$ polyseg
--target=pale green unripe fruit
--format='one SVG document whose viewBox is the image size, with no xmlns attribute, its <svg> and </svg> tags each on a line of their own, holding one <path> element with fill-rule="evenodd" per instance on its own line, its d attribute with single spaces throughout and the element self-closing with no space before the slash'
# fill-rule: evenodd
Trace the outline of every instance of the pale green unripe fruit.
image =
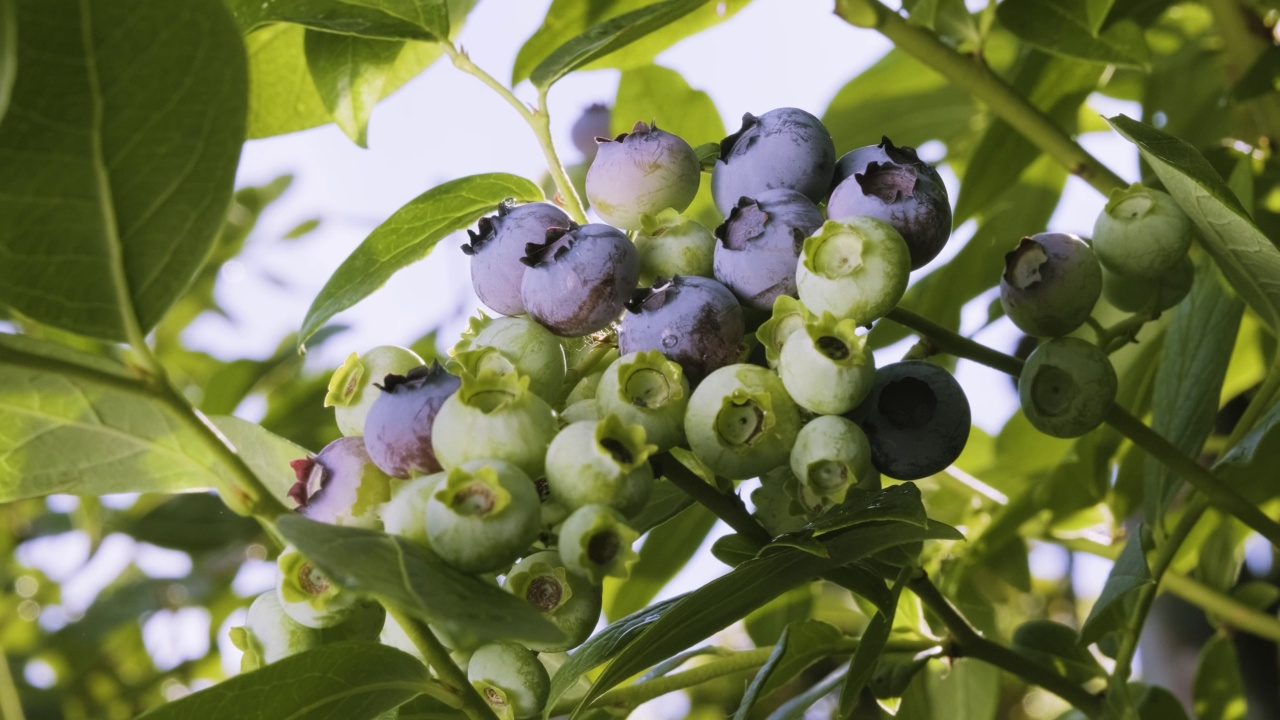
<svg viewBox="0 0 1280 720">
<path fill-rule="evenodd" d="M 770 319 L 760 325 L 756 332 L 756 337 L 763 347 L 769 367 L 777 367 L 784 342 L 795 332 L 802 330 L 806 322 L 813 316 L 798 299 L 783 294 L 775 300 Z"/>
<path fill-rule="evenodd" d="M 1175 306 L 1188 294 L 1194 281 L 1195 267 L 1189 256 L 1184 256 L 1172 269 L 1154 280 L 1122 275 L 1103 268 L 1103 297 L 1116 308 L 1129 312 L 1162 312 Z"/>
<path fill-rule="evenodd" d="M 410 370 L 424 364 L 423 360 L 409 349 L 395 346 L 378 346 L 361 355 L 352 353 L 331 377 L 324 403 L 325 407 L 334 407 L 337 425 L 344 436 L 363 436 L 365 419 L 370 408 L 381 392 L 375 385 L 381 385 L 388 374 L 404 375 Z"/>
<path fill-rule="evenodd" d="M 788 393 L 797 404 L 813 412 L 823 414 L 840 414 L 852 410 L 867 396 L 875 380 L 874 356 L 866 346 L 866 337 L 857 333 L 857 323 L 851 319 L 838 320 L 829 313 L 819 318 L 813 318 L 804 324 L 802 331 L 792 333 L 784 343 L 780 357 L 778 373 Z"/>
<path fill-rule="evenodd" d="M 342 589 L 333 583 L 296 549 L 291 546 L 285 548 L 276 560 L 282 575 L 277 585 L 277 597 L 280 605 L 286 614 L 296 622 L 307 627 L 317 629 L 333 627 L 344 621 L 354 609 L 359 599 L 356 594 Z"/>
<path fill-rule="evenodd" d="M 571 510 L 590 504 L 608 505 L 629 516 L 642 509 L 649 496 L 653 480 L 653 472 L 648 460 L 658 447 L 647 443 L 643 426 L 625 424 L 617 415 L 609 414 L 599 421 L 574 423 L 564 428 L 552 441 L 546 455 L 546 479 L 552 498 Z"/>
<path fill-rule="evenodd" d="M 689 384 L 680 365 L 665 358 L 659 350 L 632 352 L 610 364 L 601 377 L 596 392 L 596 402 L 601 415 L 615 414 L 625 423 L 639 425 L 644 428 L 647 442 L 657 446 L 659 452 L 664 452 L 684 441 L 684 417 L 690 394 Z"/>
<path fill-rule="evenodd" d="M 1074 337 L 1063 337 L 1046 341 L 1034 350 L 1028 358 L 1018 381 L 1021 408 L 1032 425 L 1045 434 L 1062 438 L 1078 437 L 1098 427 L 1106 418 L 1114 403 L 1118 384 L 1117 375 L 1106 354 L 1092 343 Z"/>
<path fill-rule="evenodd" d="M 858 325 L 865 325 L 882 316 L 895 307 L 905 292 L 911 267 L 910 255 L 906 242 L 894 228 L 882 221 L 866 217 L 855 217 L 842 221 L 828 221 L 814 234 L 805 240 L 796 274 L 798 294 L 805 307 L 815 314 L 830 313 L 838 318 L 854 320 Z"/>
<path fill-rule="evenodd" d="M 758 476 L 786 463 L 799 428 L 799 415 L 796 405 L 775 373 L 755 365 L 735 364 L 718 369 L 706 377 L 693 393 L 685 419 L 686 436 L 690 448 L 702 462 L 717 474 L 730 479 L 745 479 Z"/>
<path fill-rule="evenodd" d="M 790 468 L 800 484 L 802 503 L 808 513 L 816 514 L 843 502 L 849 489 L 861 483 L 869 483 L 875 480 L 877 473 L 871 462 L 871 448 L 867 437 L 860 427 L 847 418 L 837 415 L 824 415 L 813 420 L 802 428 L 790 455 Z"/>
<path fill-rule="evenodd" d="M 504 317 L 490 318 L 482 313 L 478 318 L 471 318 L 468 329 L 451 352 L 456 357 L 463 353 L 490 350 L 469 365 L 479 370 L 488 368 L 503 374 L 512 370 L 530 378 L 530 391 L 552 405 L 560 400 L 566 372 L 565 352 L 558 336 L 528 317 Z"/>
<path fill-rule="evenodd" d="M 532 651 L 515 642 L 501 641 L 481 646 L 471 655 L 467 668 L 467 678 L 498 717 L 518 720 L 534 717 L 541 713 L 550 693 L 550 680 L 546 670 Z"/>
<path fill-rule="evenodd" d="M 559 642 L 529 643 L 528 648 L 541 652 L 557 652 L 575 648 L 588 638 L 598 622 L 602 604 L 602 594 L 600 588 L 592 585 L 585 577 L 568 571 L 557 551 L 541 551 L 533 554 L 519 561 L 506 576 L 503 586 L 507 591 L 524 600 L 550 620 L 565 636 Z"/>
<path fill-rule="evenodd" d="M 1092 246 L 1099 260 L 1106 269 L 1121 275 L 1154 280 L 1171 270 L 1188 252 L 1193 238 L 1191 221 L 1172 197 L 1161 191 L 1134 184 L 1123 190 L 1115 190 L 1095 223 Z"/>
<path fill-rule="evenodd" d="M 461 369 L 461 385 L 458 391 L 448 397 L 437 412 L 432 431 L 433 448 L 442 467 L 448 470 L 474 459 L 494 458 L 515 464 L 530 477 L 541 477 L 544 473 L 545 452 L 557 429 L 554 413 L 548 403 L 529 390 L 529 379 L 515 372 L 501 373 L 483 369 L 473 372 L 465 367 Z"/>
<path fill-rule="evenodd" d="M 470 460 L 450 470 L 428 503 L 425 514 L 429 542 L 435 553 L 452 566 L 467 573 L 483 573 L 503 570 L 537 539 L 541 526 L 541 508 L 537 490 L 532 480 L 515 465 L 496 459 Z"/>
<path fill-rule="evenodd" d="M 640 535 L 626 524 L 624 518 L 616 509 L 603 505 L 587 505 L 573 511 L 560 527 L 558 551 L 566 569 L 587 578 L 595 585 L 600 585 L 606 576 L 626 578 L 629 571 L 629 565 L 639 557 L 631 547 Z"/>
<path fill-rule="evenodd" d="M 641 216 L 641 231 L 634 239 L 640 263 L 640 284 L 646 286 L 652 285 L 655 277 L 691 276 L 713 277 L 713 259 L 716 240 L 712 231 L 703 225 L 682 215 L 675 210 L 669 208 L 655 215 Z"/>
<path fill-rule="evenodd" d="M 248 672 L 288 656 L 319 646 L 322 640 L 320 631 L 303 625 L 293 620 L 284 610 L 275 591 L 269 591 L 257 597 L 249 607 L 244 626 L 232 628 L 230 637 L 234 645 L 244 652 L 241 663 L 241 672 Z"/>
<path fill-rule="evenodd" d="M 567 407 L 558 415 L 560 422 L 566 425 L 583 421 L 596 422 L 602 418 L 602 413 L 596 400 L 592 398 L 578 401 Z"/>
<path fill-rule="evenodd" d="M 598 385 L 606 368 L 620 356 L 616 347 L 609 349 L 594 360 L 591 368 L 569 392 L 562 404 L 567 407 L 583 400 L 592 399 L 596 397 Z M 583 361 L 589 357 L 591 351 L 587 350 L 578 360 Z"/>
<path fill-rule="evenodd" d="M 426 507 L 432 494 L 437 490 L 440 483 L 447 475 L 442 472 L 401 482 L 393 491 L 391 499 L 380 507 L 380 514 L 385 532 L 397 535 L 429 547 L 430 545 L 426 529 Z"/>
</svg>

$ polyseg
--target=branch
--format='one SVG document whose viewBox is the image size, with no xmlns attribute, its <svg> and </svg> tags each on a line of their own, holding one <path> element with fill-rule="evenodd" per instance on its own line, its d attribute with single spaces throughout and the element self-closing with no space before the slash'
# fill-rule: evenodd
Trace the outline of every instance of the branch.
<svg viewBox="0 0 1280 720">
<path fill-rule="evenodd" d="M 448 651 L 438 640 L 427 625 L 403 613 L 388 603 L 383 603 L 388 615 L 398 623 L 422 655 L 429 667 L 435 670 L 444 689 L 456 695 L 457 707 L 465 712 L 468 717 L 474 720 L 495 720 L 496 716 L 488 704 L 476 691 L 465 674 L 451 658 Z"/>
</svg>

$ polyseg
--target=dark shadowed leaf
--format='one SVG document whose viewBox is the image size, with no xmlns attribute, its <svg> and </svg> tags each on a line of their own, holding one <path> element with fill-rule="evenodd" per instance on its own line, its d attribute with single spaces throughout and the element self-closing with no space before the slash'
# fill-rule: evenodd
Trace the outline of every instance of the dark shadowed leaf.
<svg viewBox="0 0 1280 720">
<path fill-rule="evenodd" d="M 21 34 L 17 63 L 21 67 L 0 132 L 0 300 L 34 319 L 89 336 L 128 341 L 132 325 L 148 331 L 185 290 L 211 249 L 230 200 L 240 147 L 244 139 L 248 81 L 243 44 L 227 10 L 219 0 L 133 0 L 96 3 L 46 0 L 18 4 L 17 21 Z M 139 67 L 164 68 L 164 72 L 139 72 Z"/>
<path fill-rule="evenodd" d="M 1084 683 L 1094 678 L 1104 677 L 1105 672 L 1094 656 L 1080 644 L 1079 634 L 1072 627 L 1046 620 L 1031 620 L 1017 627 L 1012 638 L 1012 648 L 1055 669 L 1073 682 Z"/>
<path fill-rule="evenodd" d="M 125 531 L 137 540 L 159 546 L 189 552 L 203 552 L 223 548 L 230 544 L 244 542 L 259 535 L 261 528 L 254 520 L 234 514 L 216 495 L 205 493 L 192 493 L 173 496 L 141 516 L 120 524 L 119 530 Z"/>
<path fill-rule="evenodd" d="M 752 708 L 761 696 L 765 694 L 764 690 L 788 649 L 790 640 L 790 626 L 784 631 L 764 665 L 760 668 L 747 687 L 732 720 L 746 720 Z"/>
<path fill-rule="evenodd" d="M 848 652 L 853 646 L 853 642 L 832 625 L 818 620 L 807 619 L 789 625 L 786 630 L 787 636 L 784 651 L 775 664 L 760 692 L 759 697 L 764 697 L 781 687 L 819 660 L 840 652 Z"/>
<path fill-rule="evenodd" d="M 1249 714 L 1240 665 L 1233 639 L 1229 636 L 1219 634 L 1215 636 L 1202 648 L 1192 688 L 1194 710 L 1198 720 L 1246 720 Z"/>
<path fill-rule="evenodd" d="M 846 717 L 852 713 L 878 662 L 893 626 L 893 616 L 903 588 L 907 580 L 916 570 L 905 567 L 899 574 L 891 590 L 892 600 L 890 611 L 877 613 L 871 620 L 862 634 L 860 642 L 852 658 L 840 696 L 840 714 Z"/>
<path fill-rule="evenodd" d="M 1280 426 L 1280 403 L 1273 406 L 1235 446 L 1215 464 L 1214 471 L 1249 498 L 1259 502 L 1274 497 L 1277 492 L 1274 481 L 1276 467 L 1280 467 L 1280 444 L 1275 433 Z"/>
<path fill-rule="evenodd" d="M 1099 32 L 1103 18 L 1090 15 L 1088 0 L 1007 0 L 998 6 L 997 15 L 1001 23 L 1026 42 L 1050 53 L 1105 64 L 1142 69 L 1150 65 L 1150 54 L 1138 23 L 1128 20 L 1112 23 L 1106 30 Z"/>
<path fill-rule="evenodd" d="M 801 720 L 806 717 L 809 710 L 821 699 L 836 690 L 844 679 L 846 668 L 841 667 L 829 674 L 813 686 L 782 704 L 768 716 L 767 720 Z"/>
<path fill-rule="evenodd" d="M 401 208 L 375 229 L 332 275 L 309 309 L 298 338 L 300 346 L 328 320 L 341 311 L 351 307 L 380 287 L 396 272 L 428 255 L 437 243 L 453 232 L 468 226 L 486 213 L 493 212 L 499 203 L 508 198 L 523 202 L 541 200 L 543 195 L 535 183 L 504 172 L 466 177 L 445 183 L 422 194 Z"/>
<path fill-rule="evenodd" d="M 1125 612 L 1126 604 L 1134 592 L 1154 581 L 1146 559 L 1142 539 L 1143 531 L 1140 527 L 1128 540 L 1105 583 L 1101 594 L 1091 610 L 1081 630 L 1080 641 L 1084 646 L 1097 642 L 1107 633 L 1120 627 L 1127 619 Z"/>
<path fill-rule="evenodd" d="M 196 718 L 236 718 L 240 720 L 319 720 L 330 718 L 349 720 L 371 720 L 419 695 L 429 678 L 423 663 L 407 653 L 379 643 L 361 642 L 342 642 L 324 646 L 282 659 L 257 670 L 225 680 L 211 687 L 166 704 L 142 716 L 140 720 L 190 720 Z"/>
<path fill-rule="evenodd" d="M 375 531 L 324 524 L 294 514 L 278 519 L 279 532 L 325 574 L 343 588 L 373 596 L 391 603 L 439 628 L 458 647 L 474 647 L 485 642 L 501 639 L 536 641 L 556 641 L 560 636 L 559 631 L 528 605 L 493 584 L 454 569 L 422 547 L 402 538 Z"/>
<path fill-rule="evenodd" d="M 929 523 L 919 489 L 912 483 L 903 483 L 883 490 L 873 491 L 851 490 L 843 504 L 808 524 L 805 528 L 818 536 L 864 523 L 879 521 L 893 521 L 904 522 L 922 527 Z"/>
<path fill-rule="evenodd" d="M 389 41 L 363 38 L 308 29 L 305 36 L 304 47 L 311 78 L 325 106 L 343 132 L 361 147 L 367 147 L 367 127 L 373 108 L 384 95 L 384 87 L 404 46 L 403 41 Z"/>
<path fill-rule="evenodd" d="M 1253 65 L 1245 73 L 1231 90 L 1232 98 L 1238 102 L 1244 102 L 1271 93 L 1280 92 L 1280 45 L 1272 45 L 1255 60 Z"/>
<path fill-rule="evenodd" d="M 17 71 L 17 35 L 16 14 L 14 6 L 16 0 L 0 0 L 0 120 L 3 120 L 8 107 Z"/>
</svg>

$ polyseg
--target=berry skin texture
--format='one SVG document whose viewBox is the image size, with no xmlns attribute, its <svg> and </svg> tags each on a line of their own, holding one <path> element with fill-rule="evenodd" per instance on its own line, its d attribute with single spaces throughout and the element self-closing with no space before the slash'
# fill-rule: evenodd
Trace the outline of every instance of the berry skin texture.
<svg viewBox="0 0 1280 720">
<path fill-rule="evenodd" d="M 714 231 L 718 241 L 714 251 L 713 264 L 715 277 L 733 292 L 744 306 L 767 311 L 771 309 L 776 298 L 783 295 L 796 296 L 796 267 L 805 239 L 823 225 L 824 219 L 817 207 L 804 195 L 789 189 L 779 188 L 740 198 L 729 209 L 726 220 Z"/>
<path fill-rule="evenodd" d="M 1125 189 L 1113 191 L 1105 208 L 1098 217 L 1093 230 L 1092 247 L 1103 267 L 1120 275 L 1156 281 L 1186 256 L 1193 239 L 1192 223 L 1173 198 L 1165 192 L 1134 184 Z"/>
<path fill-rule="evenodd" d="M 629 230 L 641 230 L 641 216 L 658 213 L 669 208 L 682 212 L 689 206 L 698 190 L 701 168 L 693 148 L 682 138 L 639 121 L 630 133 L 621 134 L 612 140 L 605 138 L 598 139 L 599 147 L 586 176 L 586 195 L 594 211 L 608 223 Z"/>
<path fill-rule="evenodd" d="M 441 407 L 460 387 L 459 378 L 448 373 L 436 362 L 429 366 L 419 366 L 405 375 L 388 375 L 381 382 L 379 395 L 366 417 L 364 442 L 371 460 L 386 474 L 399 478 L 407 478 L 416 474 L 428 474 L 441 470 L 432 439 L 435 420 Z"/>
<path fill-rule="evenodd" d="M 304 458 L 290 462 L 297 478 L 287 495 L 298 504 L 298 512 L 312 520 L 339 525 L 374 529 L 378 527 L 378 506 L 390 497 L 390 478 L 371 461 L 363 437 L 342 437 L 332 442 L 313 458 Z"/>
<path fill-rule="evenodd" d="M 448 564 L 466 573 L 484 573 L 502 570 L 509 566 L 537 539 L 541 524 L 540 502 L 534 482 L 516 466 L 500 460 L 471 460 L 451 470 L 427 503 L 425 514 L 427 532 L 432 549 Z"/>
<path fill-rule="evenodd" d="M 241 662 L 241 672 L 249 672 L 288 656 L 320 646 L 322 639 L 319 631 L 296 622 L 286 614 L 275 591 L 269 591 L 258 596 L 248 608 L 245 624 L 231 629 L 230 637 L 233 644 L 244 653 Z"/>
<path fill-rule="evenodd" d="M 601 589 L 591 584 L 586 577 L 567 571 L 557 551 L 540 551 L 520 560 L 509 572 L 503 584 L 504 589 L 527 602 L 542 613 L 565 634 L 563 641 L 527 645 L 530 649 L 540 652 L 561 652 L 578 646 L 589 637 L 599 619 L 602 603 Z"/>
<path fill-rule="evenodd" d="M 425 513 L 427 504 L 439 485 L 446 478 L 446 473 L 441 472 L 426 476 L 415 478 L 402 483 L 394 490 L 390 500 L 381 507 L 380 512 L 385 532 L 401 536 L 428 547 L 430 543 L 427 533 Z"/>
<path fill-rule="evenodd" d="M 476 294 L 486 306 L 503 315 L 518 315 L 526 312 L 521 295 L 521 283 L 527 267 L 522 262 L 528 244 L 544 242 L 550 228 L 568 228 L 573 224 L 566 213 L 550 203 L 531 203 L 518 206 L 500 204 L 495 215 L 481 218 L 477 231 L 469 231 L 470 243 L 463 246 L 463 251 L 471 257 L 471 277 Z"/>
<path fill-rule="evenodd" d="M 276 588 L 277 598 L 282 609 L 294 621 L 309 628 L 318 629 L 334 627 L 348 618 L 356 608 L 359 598 L 353 593 L 344 591 L 334 584 L 297 550 L 291 546 L 285 548 L 277 558 L 277 564 L 282 574 Z"/>
<path fill-rule="evenodd" d="M 802 491 L 800 498 L 807 512 L 815 515 L 843 502 L 849 489 L 861 483 L 873 481 L 879 476 L 871 461 L 871 447 L 867 437 L 860 427 L 847 418 L 836 415 L 825 415 L 814 419 L 801 429 L 790 455 L 790 467 Z"/>
<path fill-rule="evenodd" d="M 875 380 L 874 356 L 866 346 L 866 336 L 857 334 L 857 323 L 850 319 L 838 320 L 829 313 L 805 323 L 803 331 L 792 333 L 783 345 L 777 372 L 788 393 L 797 404 L 814 413 L 833 415 L 850 411 L 865 398 Z"/>
<path fill-rule="evenodd" d="M 817 316 L 826 313 L 864 325 L 882 316 L 898 304 L 905 292 L 909 275 L 908 249 L 900 234 L 889 225 L 873 218 L 858 217 L 842 221 L 828 221 L 815 233 L 804 241 L 796 276 L 801 303 Z"/>
<path fill-rule="evenodd" d="M 624 518 L 616 509 L 603 505 L 585 505 L 572 512 L 560 527 L 558 548 L 562 562 L 569 571 L 585 577 L 595 586 L 602 584 L 605 577 L 609 576 L 626 579 L 630 566 L 639 556 L 631 547 L 640 535 L 627 525 Z"/>
<path fill-rule="evenodd" d="M 730 291 L 717 281 L 702 277 L 676 276 L 668 280 L 659 277 L 652 288 L 636 291 L 627 305 L 628 311 L 618 329 L 619 351 L 623 354 L 654 350 L 680 365 L 692 385 L 713 371 L 737 360 L 744 333 L 743 310 Z"/>
<path fill-rule="evenodd" d="M 1007 316 L 1022 332 L 1039 337 L 1056 337 L 1072 332 L 1087 320 L 1102 292 L 1102 270 L 1093 251 L 1080 237 L 1064 233 L 1041 233 L 1022 239 L 1016 249 L 1006 254 L 1004 271 L 1000 281 L 1000 302 Z"/>
<path fill-rule="evenodd" d="M 682 215 L 673 209 L 667 209 L 656 215 L 646 215 L 641 218 L 641 232 L 634 237 L 640 264 L 640 283 L 651 285 L 656 277 L 669 277 L 680 275 L 714 277 L 713 258 L 716 240 L 712 231 L 703 225 Z"/>
<path fill-rule="evenodd" d="M 878 370 L 875 383 L 865 401 L 848 416 L 864 429 L 870 444 L 872 462 L 875 468 L 888 477 L 900 480 L 916 480 L 942 471 L 956 460 L 964 449 L 971 427 L 971 414 L 968 400 L 956 379 L 944 368 L 922 360 L 910 360 L 884 366 Z"/>
<path fill-rule="evenodd" d="M 610 133 L 611 112 L 609 107 L 603 104 L 595 103 L 586 108 L 575 121 L 570 130 L 572 143 L 584 156 L 589 161 L 595 157 L 598 149 L 597 138 L 608 137 Z"/>
<path fill-rule="evenodd" d="M 832 192 L 827 208 L 828 217 L 832 220 L 843 220 L 861 216 L 872 217 L 887 223 L 901 234 L 909 250 L 912 270 L 921 268 L 940 253 L 951 235 L 952 216 L 947 193 L 941 178 L 933 167 L 919 160 L 913 147 L 894 147 L 886 136 L 878 147 L 885 157 L 871 160 L 840 182 Z M 849 164 L 856 165 L 862 159 L 855 156 Z"/>
<path fill-rule="evenodd" d="M 481 313 L 480 318 L 470 318 L 469 327 L 452 351 L 454 357 L 466 352 L 492 352 L 474 361 L 462 363 L 480 368 L 490 368 L 498 372 L 516 371 L 530 378 L 530 390 L 551 404 L 559 401 L 565 377 L 566 365 L 564 349 L 559 338 L 542 326 L 526 317 L 508 317 L 488 318 Z"/>
<path fill-rule="evenodd" d="M 529 379 L 516 372 L 499 373 L 489 369 L 478 369 L 464 365 L 460 368 L 461 387 L 442 404 L 433 425 L 432 440 L 440 464 L 447 470 L 474 459 L 493 458 L 513 463 L 530 477 L 543 476 L 546 449 L 556 432 L 555 416 L 550 405 L 529 390 Z"/>
<path fill-rule="evenodd" d="M 410 350 L 395 346 L 378 346 L 359 356 L 353 352 L 331 378 L 323 405 L 335 407 L 335 419 L 343 436 L 363 435 L 367 414 L 381 392 L 378 386 L 388 374 L 402 375 L 423 364 L 422 359 Z"/>
<path fill-rule="evenodd" d="M 759 366 L 736 363 L 719 369 L 707 377 L 693 392 L 685 418 L 685 431 L 690 448 L 702 462 L 719 475 L 734 480 L 756 477 L 787 463 L 791 449 L 799 430 L 799 411 L 776 374 Z"/>
<path fill-rule="evenodd" d="M 605 224 L 590 224 L 563 231 L 554 230 L 548 233 L 544 243 L 528 245 L 523 261 L 528 267 L 521 284 L 521 295 L 529 315 L 557 335 L 564 337 L 582 336 L 604 329 L 620 315 L 639 278 L 639 265 L 635 246 L 620 230 Z"/>
<path fill-rule="evenodd" d="M 473 653 L 467 666 L 467 678 L 498 717 L 507 720 L 520 720 L 537 716 L 542 712 L 550 693 L 550 680 L 546 670 L 531 650 L 517 643 L 506 640 L 481 646 Z"/>
<path fill-rule="evenodd" d="M 1103 297 L 1118 309 L 1130 312 L 1162 312 L 1173 307 L 1189 294 L 1194 281 L 1195 267 L 1189 256 L 1185 256 L 1161 277 L 1152 280 L 1120 275 L 1103 267 Z"/>
<path fill-rule="evenodd" d="M 742 196 L 757 197 L 765 191 L 782 188 L 798 191 L 814 203 L 820 202 L 828 193 L 835 165 L 835 148 L 829 132 L 818 118 L 798 108 L 785 107 L 772 110 L 757 117 L 749 113 L 744 115 L 741 130 L 721 140 L 721 150 L 712 172 L 711 186 L 714 202 L 722 214 L 727 216 Z"/>
<path fill-rule="evenodd" d="M 648 460 L 658 447 L 646 443 L 644 427 L 625 424 L 615 415 L 609 414 L 597 423 L 588 422 L 574 423 L 561 430 L 551 442 L 546 458 L 546 479 L 553 499 L 571 510 L 590 504 L 609 505 L 628 517 L 639 511 L 648 500 L 653 481 L 653 472 Z"/>
<path fill-rule="evenodd" d="M 657 350 L 630 352 L 607 367 L 597 387 L 595 402 L 599 415 L 615 414 L 625 423 L 644 427 L 646 440 L 657 447 L 657 452 L 664 452 L 685 441 L 683 421 L 690 394 L 689 384 L 680 365 L 667 359 Z"/>
<path fill-rule="evenodd" d="M 1114 402 L 1118 384 L 1117 375 L 1105 353 L 1092 343 L 1077 338 L 1065 337 L 1046 341 L 1034 350 L 1028 358 L 1018 382 L 1020 404 L 1024 413 L 1033 426 L 1046 434 L 1061 438 L 1079 437 L 1097 427 L 1104 421 Z"/>
</svg>

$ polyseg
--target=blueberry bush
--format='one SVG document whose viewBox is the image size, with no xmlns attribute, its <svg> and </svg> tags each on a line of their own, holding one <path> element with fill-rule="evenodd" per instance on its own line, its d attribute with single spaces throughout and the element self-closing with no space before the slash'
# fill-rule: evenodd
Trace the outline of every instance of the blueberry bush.
<svg viewBox="0 0 1280 720">
<path fill-rule="evenodd" d="M 734 133 L 703 93 L 654 60 L 677 41 L 729 20 L 748 0 L 555 0 L 511 70 L 479 67 L 454 41 L 475 0 L 0 0 L 0 718 L 381 719 L 655 717 L 801 718 L 1234 720 L 1280 717 L 1280 575 L 1272 567 L 1280 541 L 1280 249 L 1280 6 L 1273 0 L 836 0 L 831 17 L 853 44 L 879 33 L 894 47 L 821 108 L 746 108 Z M 330 277 L 293 334 L 268 359 L 221 361 L 183 343 L 192 321 L 218 309 L 213 287 L 291 180 L 234 188 L 242 143 L 334 122 L 361 147 L 374 105 L 437 60 L 473 77 L 512 106 L 545 156 L 547 178 L 481 173 L 431 186 L 372 230 Z M 466 254 L 480 302 L 465 334 L 361 349 L 322 374 L 305 371 L 300 355 L 343 331 L 333 320 L 437 247 Z M 97 555 L 115 533 L 184 554 L 189 568 L 177 578 L 124 569 L 83 615 L 55 617 L 62 586 L 26 561 L 47 537 L 78 531 Z M 212 651 L 174 665 L 155 662 L 143 642 L 142 619 L 200 609 Z M 1009 374 L 1021 408 L 995 433 L 973 425 L 987 398 L 955 380 L 959 360 Z M 622 72 L 617 98 L 586 109 L 548 107 L 548 90 L 568 73 L 604 68 Z M 1140 176 L 1128 183 L 1076 141 L 1084 133 L 1113 133 L 1141 157 Z M 1100 215 L 1052 227 L 1068 176 L 1107 199 Z M 677 593 L 667 587 L 705 543 L 723 570 Z M 268 560 L 275 587 L 256 597 L 238 591 L 240 572 Z M 550 133 L 553 110 L 586 160 L 566 167 Z M 988 327 L 1022 332 L 1016 347 L 992 347 L 972 337 Z M 1126 101 L 1135 116 L 1099 117 L 1089 98 Z M 238 649 L 239 672 L 225 678 L 218 644 Z M 1083 578 L 1099 557 L 1112 569 L 1091 592 Z M 256 424 L 234 414 L 252 397 L 266 408 Z M 102 502 L 113 493 L 138 493 L 132 504 Z"/>
</svg>

